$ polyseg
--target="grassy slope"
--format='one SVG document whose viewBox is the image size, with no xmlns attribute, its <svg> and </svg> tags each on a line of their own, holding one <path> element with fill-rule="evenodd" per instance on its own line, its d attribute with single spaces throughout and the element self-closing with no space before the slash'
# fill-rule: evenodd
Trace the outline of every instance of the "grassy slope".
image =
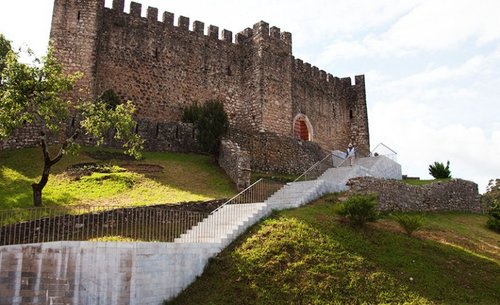
<svg viewBox="0 0 500 305">
<path fill-rule="evenodd" d="M 64 156 L 61 161 L 54 166 L 48 183 L 43 193 L 44 205 L 79 205 L 83 204 L 102 205 L 139 205 L 159 203 L 170 203 L 182 201 L 208 200 L 216 198 L 224 198 L 234 194 L 235 190 L 231 182 L 215 164 L 211 157 L 191 154 L 163 153 L 144 153 L 144 159 L 137 161 L 111 160 L 107 161 L 94 160 L 86 152 L 96 149 L 85 148 L 76 156 Z M 30 207 L 32 203 L 31 183 L 35 182 L 39 177 L 43 166 L 41 153 L 39 148 L 0 152 L 0 209 L 14 207 Z M 120 170 L 116 173 L 106 174 L 95 173 L 76 181 L 63 172 L 71 165 L 84 162 L 108 163 L 120 166 Z M 156 165 L 163 167 L 159 172 L 135 171 L 133 167 L 141 164 Z M 106 149 L 110 152 L 118 151 Z"/>
<path fill-rule="evenodd" d="M 404 235 L 394 222 L 388 219 L 383 220 L 365 230 L 355 230 L 340 221 L 335 212 L 338 206 L 334 194 L 305 207 L 278 213 L 253 228 L 210 262 L 204 274 L 175 300 L 168 304 L 211 304 L 215 305 L 232 304 L 408 304 L 498 304 L 500 297 L 500 259 L 499 254 L 500 236 L 484 228 L 485 216 L 454 213 L 425 215 L 426 229 L 418 233 L 416 238 Z M 484 249 L 485 244 L 491 245 Z"/>
</svg>

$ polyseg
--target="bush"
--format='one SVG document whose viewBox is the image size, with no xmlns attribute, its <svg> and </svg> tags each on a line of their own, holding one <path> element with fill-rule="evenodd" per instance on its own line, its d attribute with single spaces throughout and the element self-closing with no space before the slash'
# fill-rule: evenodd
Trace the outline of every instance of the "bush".
<svg viewBox="0 0 500 305">
<path fill-rule="evenodd" d="M 488 228 L 500 233 L 500 179 L 494 179 L 496 180 L 491 179 L 488 184 L 486 193 L 481 197 L 481 199 L 483 206 L 488 212 L 489 217 L 486 224 Z"/>
<path fill-rule="evenodd" d="M 197 135 L 197 140 L 204 151 L 210 153 L 217 154 L 221 139 L 226 133 L 229 126 L 228 117 L 224 110 L 222 102 L 212 100 L 207 102 L 200 107 L 196 104 L 194 104 L 184 110 L 182 120 L 185 122 L 193 123 L 198 132 Z"/>
<path fill-rule="evenodd" d="M 496 204 L 492 206 L 488 212 L 489 217 L 487 221 L 487 227 L 498 233 L 500 233 L 500 203 L 496 203 Z"/>
<path fill-rule="evenodd" d="M 182 117 L 182 122 L 191 123 L 195 124 L 199 119 L 200 118 L 202 109 L 197 103 L 193 103 L 192 105 L 184 109 Z"/>
<path fill-rule="evenodd" d="M 423 227 L 423 219 L 420 215 L 398 214 L 393 216 L 393 217 L 404 230 L 408 236 L 410 236 L 416 231 Z"/>
<path fill-rule="evenodd" d="M 450 162 L 448 160 L 447 162 L 446 168 L 443 163 L 435 161 L 433 165 L 429 165 L 429 174 L 435 178 L 436 179 L 442 179 L 451 178 L 451 172 L 449 168 L 449 167 Z"/>
<path fill-rule="evenodd" d="M 120 98 L 118 96 L 112 89 L 109 89 L 105 91 L 99 96 L 98 101 L 106 104 L 106 108 L 115 110 L 117 106 L 121 104 Z"/>
<path fill-rule="evenodd" d="M 352 225 L 360 227 L 365 225 L 366 222 L 371 222 L 375 221 L 378 217 L 377 204 L 377 200 L 376 196 L 372 195 L 355 195 L 346 200 L 341 207 L 338 213 L 342 216 L 346 217 Z"/>
</svg>

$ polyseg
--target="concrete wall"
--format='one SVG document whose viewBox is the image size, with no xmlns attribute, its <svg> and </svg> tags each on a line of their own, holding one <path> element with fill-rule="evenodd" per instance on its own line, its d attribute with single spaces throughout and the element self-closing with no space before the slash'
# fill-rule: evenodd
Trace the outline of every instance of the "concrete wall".
<svg viewBox="0 0 500 305">
<path fill-rule="evenodd" d="M 5 246 L 0 247 L 0 304 L 11 305 L 23 304 L 44 305 L 60 304 L 85 305 L 159 305 L 164 300 L 173 297 L 184 289 L 201 274 L 209 258 L 221 249 L 212 244 L 141 243 L 91 242 L 52 242 L 52 243 Z"/>
<path fill-rule="evenodd" d="M 449 181 L 441 182 L 436 182 L 421 186 L 413 186 L 405 183 L 392 180 L 387 180 L 370 177 L 351 178 L 348 183 L 350 193 L 377 193 L 379 200 L 379 210 L 384 211 L 456 211 L 481 212 L 480 196 L 478 192 L 478 187 L 476 183 L 460 179 L 453 179 Z"/>
</svg>

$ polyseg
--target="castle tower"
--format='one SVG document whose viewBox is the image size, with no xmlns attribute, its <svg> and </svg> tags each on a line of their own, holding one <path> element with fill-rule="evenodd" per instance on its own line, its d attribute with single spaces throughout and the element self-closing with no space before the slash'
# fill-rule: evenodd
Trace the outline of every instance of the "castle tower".
<svg viewBox="0 0 500 305">
<path fill-rule="evenodd" d="M 287 32 L 280 32 L 280 28 L 274 27 L 270 28 L 268 23 L 262 21 L 254 25 L 253 30 L 253 38 L 254 56 L 253 63 L 255 67 L 253 69 L 256 92 L 256 101 L 261 111 L 260 130 L 270 131 L 281 135 L 292 136 L 292 41 L 291 34 Z"/>
<path fill-rule="evenodd" d="M 97 47 L 100 30 L 101 17 L 104 9 L 104 0 L 55 0 L 54 5 L 50 40 L 56 57 L 63 66 L 65 73 L 73 73 L 78 71 L 83 73 L 83 77 L 79 81 L 74 92 L 74 97 L 84 99 L 92 99 L 96 97 L 96 81 Z"/>
<path fill-rule="evenodd" d="M 359 150 L 360 148 L 362 154 L 363 152 L 368 153 L 370 150 L 369 136 L 368 117 L 366 101 L 365 80 L 363 75 L 355 76 L 354 92 L 355 92 L 353 100 L 354 101 L 351 107 L 350 119 L 351 123 L 351 139 L 353 139 Z"/>
</svg>

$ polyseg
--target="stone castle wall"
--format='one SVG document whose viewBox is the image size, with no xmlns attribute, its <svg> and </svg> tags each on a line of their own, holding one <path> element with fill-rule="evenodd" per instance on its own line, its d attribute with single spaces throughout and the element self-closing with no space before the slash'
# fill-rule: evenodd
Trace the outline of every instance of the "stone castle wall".
<svg viewBox="0 0 500 305">
<path fill-rule="evenodd" d="M 132 99 L 137 105 L 137 117 L 142 120 L 157 121 L 179 121 L 184 108 L 192 103 L 215 99 L 223 101 L 232 127 L 250 132 L 264 131 L 293 138 L 293 119 L 299 114 L 307 116 L 311 124 L 311 140 L 328 149 L 343 149 L 352 140 L 360 147 L 369 148 L 364 77 L 358 76 L 353 86 L 349 79 L 339 79 L 292 56 L 292 35 L 262 21 L 233 36 L 232 32 L 211 25 L 207 27 L 202 23 L 180 15 L 175 23 L 173 13 L 165 12 L 160 16 L 157 8 L 148 7 L 144 18 L 142 4 L 131 2 L 130 13 L 124 13 L 124 0 L 113 0 L 113 8 L 104 8 L 104 0 L 91 0 L 83 2 L 74 0 L 56 0 L 51 36 L 57 56 L 70 71 L 81 69 L 87 77 L 82 81 L 91 89 L 87 98 L 94 98 L 108 89 L 112 89 L 124 99 Z"/>
<path fill-rule="evenodd" d="M 370 177 L 361 177 L 349 180 L 348 185 L 351 193 L 377 193 L 379 201 L 379 209 L 382 211 L 400 211 L 404 212 L 413 211 L 421 211 L 425 212 L 436 211 L 456 211 L 481 212 L 480 196 L 478 192 L 478 187 L 476 183 L 460 179 L 453 179 L 449 181 L 437 182 L 421 186 L 413 186 L 405 183 L 392 180 L 387 180 Z"/>
<path fill-rule="evenodd" d="M 222 101 L 229 118 L 231 128 L 254 136 L 240 144 L 251 154 L 252 169 L 262 171 L 300 172 L 318 160 L 320 148 L 344 150 L 351 140 L 361 149 L 369 150 L 369 139 L 364 76 L 356 76 L 354 85 L 349 78 L 340 79 L 294 57 L 292 53 L 292 35 L 261 21 L 235 35 L 230 31 L 195 21 L 183 16 L 176 18 L 169 12 L 159 13 L 157 8 L 148 7 L 144 15 L 142 5 L 133 1 L 130 5 L 130 13 L 125 13 L 124 0 L 113 0 L 112 8 L 106 8 L 103 0 L 55 0 L 51 36 L 54 52 L 68 74 L 81 70 L 83 75 L 71 97 L 75 99 L 94 99 L 106 90 L 111 89 L 124 100 L 131 99 L 137 106 L 138 133 L 146 139 L 145 147 L 152 150 L 197 151 L 194 134 L 188 127 L 179 125 L 183 109 L 195 102 L 200 103 L 213 99 Z M 36 145 L 37 141 L 32 138 L 37 132 L 28 128 L 6 141 L 0 142 L 1 149 Z M 307 131 L 298 129 L 295 119 L 299 117 L 307 122 Z M 309 134 L 308 141 L 296 141 L 297 129 L 301 135 Z"/>
</svg>

